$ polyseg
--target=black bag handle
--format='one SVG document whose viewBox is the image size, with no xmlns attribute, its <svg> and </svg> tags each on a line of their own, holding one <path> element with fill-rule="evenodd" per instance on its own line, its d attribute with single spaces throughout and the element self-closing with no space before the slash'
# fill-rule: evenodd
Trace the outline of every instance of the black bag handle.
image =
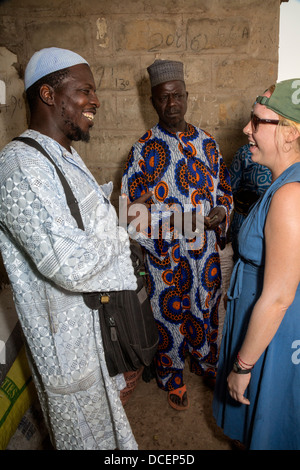
<svg viewBox="0 0 300 470">
<path fill-rule="evenodd" d="M 69 184 L 61 171 L 56 164 L 45 150 L 35 139 L 28 137 L 16 137 L 12 140 L 17 141 L 21 141 L 34 148 L 41 152 L 52 164 L 55 168 L 59 177 L 65 192 L 67 203 L 70 209 L 72 215 L 75 219 L 79 228 L 84 231 L 84 227 L 77 200 L 74 195 L 71 189 Z"/>
</svg>

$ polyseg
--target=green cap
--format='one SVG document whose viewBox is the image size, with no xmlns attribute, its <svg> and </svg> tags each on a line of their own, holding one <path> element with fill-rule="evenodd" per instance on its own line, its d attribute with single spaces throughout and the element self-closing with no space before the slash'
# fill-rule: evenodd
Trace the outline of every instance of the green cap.
<svg viewBox="0 0 300 470">
<path fill-rule="evenodd" d="M 272 110 L 278 114 L 286 118 L 296 122 L 300 123 L 300 78 L 295 78 L 276 83 L 274 91 L 270 97 L 262 96 L 257 96 L 256 102 L 261 104 Z"/>
</svg>

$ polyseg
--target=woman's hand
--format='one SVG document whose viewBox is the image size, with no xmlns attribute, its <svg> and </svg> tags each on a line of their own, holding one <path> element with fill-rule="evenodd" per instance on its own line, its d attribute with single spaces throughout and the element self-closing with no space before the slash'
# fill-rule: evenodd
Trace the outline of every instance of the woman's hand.
<svg viewBox="0 0 300 470">
<path fill-rule="evenodd" d="M 251 376 L 251 373 L 243 374 L 238 374 L 232 371 L 229 375 L 227 379 L 228 386 L 228 390 L 231 397 L 235 400 L 243 404 L 249 405 L 250 401 L 246 398 L 244 397 L 244 393 L 246 389 L 249 384 Z"/>
</svg>

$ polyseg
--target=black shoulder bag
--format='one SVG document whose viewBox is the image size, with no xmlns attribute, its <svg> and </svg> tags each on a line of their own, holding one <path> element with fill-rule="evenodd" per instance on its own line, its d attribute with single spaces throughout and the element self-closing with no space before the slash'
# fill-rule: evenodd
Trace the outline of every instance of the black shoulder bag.
<svg viewBox="0 0 300 470">
<path fill-rule="evenodd" d="M 120 373 L 137 370 L 144 366 L 150 366 L 157 349 L 159 336 L 157 327 L 153 315 L 149 298 L 146 291 L 144 277 L 145 271 L 141 246 L 131 242 L 131 257 L 138 286 L 137 291 L 120 291 L 83 293 L 84 303 L 91 309 L 98 310 L 103 344 L 108 371 L 110 376 L 114 376 Z M 17 137 L 12 140 L 19 140 L 39 150 L 54 166 L 61 181 L 71 213 L 75 219 L 79 228 L 84 231 L 84 227 L 77 201 L 68 183 L 60 170 L 45 150 L 36 140 L 26 137 Z"/>
</svg>

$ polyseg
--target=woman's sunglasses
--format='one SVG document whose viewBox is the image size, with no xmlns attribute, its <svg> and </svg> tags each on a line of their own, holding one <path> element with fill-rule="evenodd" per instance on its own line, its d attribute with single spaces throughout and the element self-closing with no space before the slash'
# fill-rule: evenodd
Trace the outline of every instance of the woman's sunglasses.
<svg viewBox="0 0 300 470">
<path fill-rule="evenodd" d="M 251 113 L 251 120 L 253 131 L 253 133 L 257 132 L 258 125 L 261 124 L 271 124 L 278 125 L 279 121 L 279 120 L 266 119 L 262 119 L 257 116 L 252 112 Z"/>
</svg>

